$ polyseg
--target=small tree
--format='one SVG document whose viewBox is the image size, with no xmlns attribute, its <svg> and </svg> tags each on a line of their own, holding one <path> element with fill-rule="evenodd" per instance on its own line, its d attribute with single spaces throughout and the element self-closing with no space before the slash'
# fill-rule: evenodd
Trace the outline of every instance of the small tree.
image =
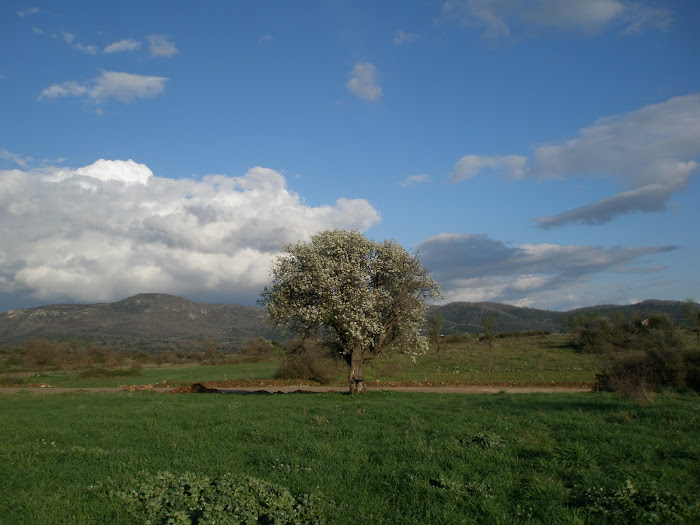
<svg viewBox="0 0 700 525">
<path fill-rule="evenodd" d="M 482 318 L 481 321 L 482 327 L 484 331 L 484 339 L 488 340 L 489 347 L 493 347 L 493 342 L 499 322 L 499 318 L 494 315 L 489 315 Z"/>
<path fill-rule="evenodd" d="M 441 332 L 444 321 L 444 317 L 441 313 L 436 311 L 427 317 L 426 322 L 430 339 L 436 344 L 436 353 L 439 353 L 440 348 L 440 344 Z"/>
<path fill-rule="evenodd" d="M 389 344 L 400 345 L 421 353 L 427 346 L 427 341 L 420 334 L 420 327 L 424 321 L 425 299 L 441 297 L 439 287 L 422 266 L 417 257 L 412 256 L 395 241 L 375 242 L 354 231 L 330 230 L 312 236 L 309 241 L 285 246 L 286 255 L 278 257 L 271 267 L 272 285 L 264 289 L 260 301 L 272 322 L 304 337 L 317 335 L 346 361 L 349 367 L 348 381 L 351 394 L 366 390 L 362 366 L 384 350 Z"/>
</svg>

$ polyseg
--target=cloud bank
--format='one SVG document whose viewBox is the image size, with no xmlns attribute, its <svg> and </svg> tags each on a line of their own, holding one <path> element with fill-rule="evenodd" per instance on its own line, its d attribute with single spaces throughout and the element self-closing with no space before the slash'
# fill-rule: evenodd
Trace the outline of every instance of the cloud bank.
<svg viewBox="0 0 700 525">
<path fill-rule="evenodd" d="M 575 138 L 553 144 L 543 145 L 535 149 L 530 165 L 526 157 L 515 155 L 496 157 L 473 155 L 464 156 L 456 165 L 449 180 L 455 182 L 475 176 L 489 169 L 497 170 L 509 178 L 534 178 L 539 179 L 581 177 L 613 180 L 625 190 L 610 197 L 552 216 L 536 218 L 539 227 L 548 228 L 577 222 L 591 225 L 607 223 L 619 215 L 636 212 L 656 212 L 664 210 L 671 195 L 684 189 L 692 176 L 698 172 L 698 160 L 700 156 L 700 93 L 674 98 L 627 113 L 601 119 L 589 127 L 579 130 Z"/>
<path fill-rule="evenodd" d="M 378 212 L 365 200 L 339 198 L 335 203 L 314 207 L 305 205 L 299 196 L 287 188 L 285 178 L 273 170 L 257 167 L 238 177 L 211 175 L 198 180 L 178 180 L 155 176 L 148 167 L 130 160 L 99 160 L 93 164 L 77 169 L 51 168 L 0 171 L 0 234 L 4 240 L 0 247 L 0 303 L 11 304 L 11 298 L 45 302 L 68 301 L 88 302 L 116 300 L 142 291 L 158 291 L 207 300 L 222 299 L 242 303 L 252 303 L 268 280 L 269 263 L 285 243 L 291 243 L 328 228 L 367 229 L 380 220 Z"/>
<path fill-rule="evenodd" d="M 625 301 L 625 297 L 615 296 L 589 298 L 586 284 L 592 277 L 607 274 L 645 274 L 661 270 L 662 267 L 649 265 L 646 258 L 675 249 L 671 246 L 657 246 L 637 248 L 614 247 L 610 248 L 577 245 L 531 244 L 512 246 L 490 238 L 483 234 L 472 235 L 452 233 L 445 233 L 423 240 L 416 248 L 422 262 L 441 286 L 447 301 L 486 301 L 503 302 L 519 306 L 566 309 L 587 304 L 597 304 L 606 299 L 612 302 Z M 609 294 L 617 293 L 606 289 Z"/>
<path fill-rule="evenodd" d="M 164 77 L 146 76 L 122 72 L 102 71 L 100 76 L 83 83 L 72 81 L 54 84 L 40 92 L 39 100 L 51 100 L 69 96 L 81 98 L 98 104 L 112 98 L 126 104 L 137 98 L 151 98 L 161 94 L 164 90 L 165 84 L 168 79 Z"/>
</svg>

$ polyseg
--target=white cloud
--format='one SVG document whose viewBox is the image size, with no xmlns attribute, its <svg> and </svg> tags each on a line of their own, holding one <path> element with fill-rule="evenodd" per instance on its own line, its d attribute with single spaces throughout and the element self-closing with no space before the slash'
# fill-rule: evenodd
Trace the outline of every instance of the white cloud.
<svg viewBox="0 0 700 525">
<path fill-rule="evenodd" d="M 483 28 L 483 36 L 488 38 L 509 36 L 515 31 L 525 28 L 540 28 L 589 33 L 599 31 L 614 24 L 625 26 L 622 33 L 628 34 L 641 31 L 647 28 L 666 29 L 671 21 L 670 11 L 664 9 L 651 7 L 639 2 L 616 0 L 539 0 L 535 2 L 528 2 L 517 0 L 447 0 L 443 5 L 443 13 L 449 18 L 453 18 L 467 26 L 477 26 Z"/>
<path fill-rule="evenodd" d="M 516 179 L 522 178 L 525 174 L 525 167 L 527 163 L 527 157 L 517 155 L 499 156 L 482 156 L 469 154 L 464 156 L 458 161 L 449 178 L 449 182 L 453 183 L 476 176 L 485 169 L 489 169 L 500 173 L 506 177 Z"/>
<path fill-rule="evenodd" d="M 531 165 L 527 166 L 527 158 L 516 155 L 494 157 L 467 155 L 458 162 L 449 180 L 455 182 L 475 176 L 486 169 L 499 169 L 504 176 L 512 178 L 532 177 L 540 179 L 578 177 L 614 179 L 625 190 L 613 196 L 554 216 L 536 219 L 541 227 L 560 226 L 569 223 L 603 224 L 618 215 L 633 212 L 652 212 L 664 210 L 671 195 L 685 188 L 691 177 L 698 172 L 698 160 L 700 156 L 700 93 L 674 98 L 627 113 L 601 119 L 589 127 L 579 130 L 575 138 L 554 144 L 543 145 L 535 149 Z"/>
<path fill-rule="evenodd" d="M 624 285 L 603 287 L 598 297 L 590 297 L 587 284 L 591 279 L 610 274 L 640 275 L 654 273 L 664 268 L 648 264 L 647 258 L 675 249 L 669 246 L 656 246 L 637 248 L 583 246 L 578 245 L 530 244 L 514 246 L 480 235 L 444 233 L 422 241 L 417 248 L 421 261 L 441 285 L 446 301 L 490 301 L 544 308 L 570 308 L 583 304 L 599 304 L 612 301 L 618 303 L 626 300 Z"/>
<path fill-rule="evenodd" d="M 74 49 L 84 53 L 93 55 L 97 54 L 97 47 L 93 45 L 86 45 L 76 41 L 74 33 L 63 32 L 65 33 L 61 33 L 64 41 L 68 44 Z"/>
<path fill-rule="evenodd" d="M 22 11 L 17 11 L 17 15 L 21 17 L 25 17 L 33 15 L 39 13 L 40 9 L 37 7 L 31 7 L 33 8 L 29 8 Z"/>
<path fill-rule="evenodd" d="M 396 30 L 394 34 L 393 41 L 394 45 L 401 45 L 419 40 L 421 38 L 419 34 L 405 32 L 401 30 Z"/>
<path fill-rule="evenodd" d="M 32 157 L 23 157 L 20 155 L 12 153 L 3 148 L 4 149 L 0 149 L 0 158 L 13 162 L 17 165 L 23 168 L 28 168 L 32 160 Z"/>
<path fill-rule="evenodd" d="M 346 83 L 346 87 L 355 95 L 365 100 L 373 102 L 378 101 L 382 94 L 382 89 L 377 82 L 377 71 L 375 66 L 370 63 L 359 63 L 354 66 L 352 71 L 350 80 Z"/>
<path fill-rule="evenodd" d="M 636 211 L 647 212 L 664 210 L 669 197 L 674 193 L 685 188 L 691 176 L 697 173 L 700 154 L 700 94 L 671 98 L 665 102 L 647 106 L 631 112 L 602 119 L 590 127 L 580 130 L 575 138 L 560 144 L 542 146 L 536 149 L 531 174 L 538 178 L 579 176 L 602 178 L 613 178 L 621 186 L 629 189 L 612 197 L 554 216 L 537 219 L 541 227 L 556 226 L 571 222 L 598 224 L 607 222 L 617 215 Z"/>
<path fill-rule="evenodd" d="M 174 44 L 164 35 L 148 35 L 147 37 L 149 44 L 150 52 L 151 56 L 159 56 L 168 57 L 172 56 L 178 52 L 178 50 Z"/>
<path fill-rule="evenodd" d="M 120 72 L 102 71 L 100 76 L 83 83 L 71 81 L 53 85 L 43 90 L 39 95 L 39 99 L 52 99 L 69 96 L 84 98 L 96 103 L 100 103 L 108 99 L 113 98 L 123 103 L 128 103 L 137 98 L 152 98 L 162 93 L 167 79 L 164 77 L 146 76 Z"/>
<path fill-rule="evenodd" d="M 418 175 L 412 175 L 407 177 L 398 183 L 402 187 L 407 187 L 422 183 L 430 182 L 430 176 L 426 174 L 422 174 Z"/>
<path fill-rule="evenodd" d="M 291 243 L 328 228 L 366 229 L 379 221 L 379 213 L 365 200 L 340 198 L 335 203 L 314 207 L 305 205 L 302 198 L 287 188 L 285 178 L 273 170 L 257 167 L 238 177 L 214 175 L 197 180 L 178 180 L 155 176 L 147 166 L 131 161 L 101 160 L 79 169 L 48 168 L 32 171 L 12 170 L 0 171 L 0 292 L 0 301 L 21 293 L 38 301 L 109 301 L 144 291 L 157 291 L 193 297 L 215 296 L 241 302 L 254 300 L 268 280 L 269 263 L 281 250 L 282 244 Z"/>
<path fill-rule="evenodd" d="M 128 52 L 133 51 L 137 49 L 141 46 L 141 42 L 131 39 L 123 39 L 116 42 L 114 42 L 106 46 L 103 51 L 104 54 L 110 54 L 120 52 Z"/>
</svg>

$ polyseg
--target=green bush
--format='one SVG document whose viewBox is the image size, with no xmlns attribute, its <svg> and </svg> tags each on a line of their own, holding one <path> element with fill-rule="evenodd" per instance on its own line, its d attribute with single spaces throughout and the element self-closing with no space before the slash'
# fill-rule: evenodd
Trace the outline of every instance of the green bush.
<svg viewBox="0 0 700 525">
<path fill-rule="evenodd" d="M 289 346 L 287 352 L 278 369 L 275 378 L 280 379 L 297 379 L 325 384 L 329 383 L 339 374 L 339 363 L 327 349 L 316 344 L 307 342 L 297 343 L 292 342 Z"/>
<path fill-rule="evenodd" d="M 116 490 L 111 493 L 124 502 L 128 511 L 140 522 L 158 524 L 221 524 L 225 525 L 242 524 L 311 524 L 320 522 L 319 498 L 307 496 L 295 497 L 287 489 L 256 478 L 248 477 L 238 479 L 229 474 L 214 478 L 188 473 L 177 476 L 169 472 L 160 472 L 154 475 L 143 473 L 133 480 L 133 487 L 126 490 Z"/>
<path fill-rule="evenodd" d="M 620 392 L 631 397 L 650 400 L 652 394 L 662 389 L 671 389 L 679 391 L 687 389 L 698 390 L 700 374 L 700 351 L 696 349 L 689 349 L 681 329 L 671 321 L 667 315 L 655 314 L 643 319 L 634 319 L 628 323 L 612 323 L 605 320 L 597 320 L 594 327 L 583 329 L 581 345 L 591 352 L 602 354 L 604 367 L 601 373 L 597 375 L 597 384 L 599 389 Z"/>
</svg>

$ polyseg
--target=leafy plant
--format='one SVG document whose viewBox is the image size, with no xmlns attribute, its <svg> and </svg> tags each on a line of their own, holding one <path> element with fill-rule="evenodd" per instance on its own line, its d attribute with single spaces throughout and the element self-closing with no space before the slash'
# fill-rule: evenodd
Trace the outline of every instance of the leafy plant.
<svg viewBox="0 0 700 525">
<path fill-rule="evenodd" d="M 484 449 L 491 448 L 498 448 L 504 446 L 500 437 L 494 433 L 488 432 L 482 432 L 461 440 L 459 441 L 465 445 L 476 445 Z"/>
<path fill-rule="evenodd" d="M 673 523 L 694 522 L 700 518 L 700 508 L 697 503 L 690 503 L 683 498 L 669 491 L 660 491 L 653 487 L 643 489 L 635 487 L 628 479 L 624 485 L 613 489 L 595 488 L 582 490 L 576 494 L 576 504 L 584 508 L 591 516 L 594 522 L 601 521 L 605 523 L 627 524 L 646 523 Z"/>
<path fill-rule="evenodd" d="M 134 517 L 147 523 L 166 524 L 231 524 L 301 524 L 318 523 L 320 519 L 317 498 L 307 496 L 295 497 L 287 489 L 262 480 L 250 477 L 239 479 L 229 474 L 214 478 L 187 473 L 178 476 L 169 472 L 159 472 L 154 475 L 144 473 L 133 479 L 134 488 L 111 493 L 126 504 L 128 510 Z"/>
</svg>

